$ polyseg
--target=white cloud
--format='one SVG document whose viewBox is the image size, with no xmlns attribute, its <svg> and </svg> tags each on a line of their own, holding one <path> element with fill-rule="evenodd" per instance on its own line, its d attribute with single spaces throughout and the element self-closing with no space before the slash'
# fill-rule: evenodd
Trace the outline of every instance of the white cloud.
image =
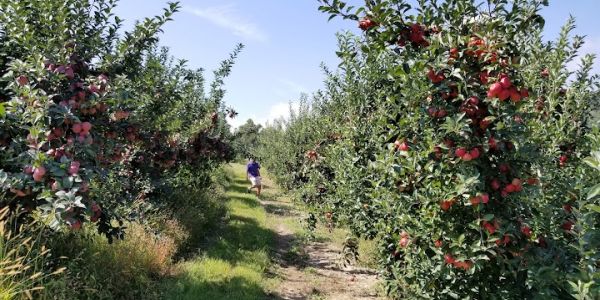
<svg viewBox="0 0 600 300">
<path fill-rule="evenodd" d="M 239 36 L 248 40 L 254 40 L 263 42 L 268 40 L 267 34 L 260 29 L 258 25 L 244 19 L 238 12 L 233 4 L 228 5 L 203 8 L 199 8 L 185 7 L 184 10 L 185 11 L 208 21 L 216 25 L 229 30 L 235 35 Z"/>
<path fill-rule="evenodd" d="M 268 116 L 264 122 L 261 122 L 261 124 L 266 124 L 267 122 L 272 123 L 276 120 L 281 119 L 288 119 L 290 116 L 290 108 L 296 112 L 299 110 L 299 103 L 294 101 L 289 103 L 281 102 L 274 105 L 270 108 Z"/>
<path fill-rule="evenodd" d="M 231 126 L 231 130 L 235 130 L 240 126 L 246 123 L 247 119 L 252 119 L 256 123 L 265 126 L 269 124 L 273 124 L 275 120 L 284 119 L 288 119 L 290 116 L 290 104 L 292 110 L 296 112 L 299 110 L 299 103 L 294 101 L 290 102 L 280 102 L 273 105 L 264 112 L 260 117 L 254 114 L 249 116 L 239 116 L 233 119 L 228 118 L 227 121 Z"/>
<path fill-rule="evenodd" d="M 226 119 L 228 124 L 231 126 L 231 130 L 233 130 L 239 127 L 245 123 L 247 119 L 243 119 L 238 116 L 235 118 L 228 118 Z"/>
</svg>

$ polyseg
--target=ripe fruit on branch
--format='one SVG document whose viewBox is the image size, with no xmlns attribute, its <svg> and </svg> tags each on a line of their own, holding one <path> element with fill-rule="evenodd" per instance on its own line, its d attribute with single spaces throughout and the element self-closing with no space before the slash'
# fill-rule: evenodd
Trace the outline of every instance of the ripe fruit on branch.
<svg viewBox="0 0 600 300">
<path fill-rule="evenodd" d="M 455 268 L 461 269 L 466 271 L 469 270 L 471 267 L 472 269 L 473 263 L 470 261 L 457 261 L 453 264 Z"/>
<path fill-rule="evenodd" d="M 32 176 L 33 176 L 34 181 L 39 182 L 43 181 L 43 179 L 46 173 L 46 169 L 42 166 L 40 167 L 34 168 Z"/>
<path fill-rule="evenodd" d="M 569 221 L 565 221 L 561 226 L 563 230 L 567 231 L 571 231 L 573 228 L 573 224 L 574 226 L 573 222 Z"/>
<path fill-rule="evenodd" d="M 453 59 L 458 59 L 459 55 L 459 51 L 458 48 L 452 48 L 449 50 L 450 58 Z"/>
<path fill-rule="evenodd" d="M 407 143 L 408 142 L 404 141 L 397 140 L 394 144 L 395 149 L 401 151 L 408 151 L 410 148 Z"/>
<path fill-rule="evenodd" d="M 530 236 L 531 238 L 532 232 L 532 231 L 530 227 L 528 226 L 523 226 L 521 229 L 521 231 L 525 236 L 529 238 Z"/>
<path fill-rule="evenodd" d="M 81 133 L 83 129 L 82 128 L 82 124 L 80 123 L 74 123 L 72 127 L 72 131 L 77 134 Z"/>
<path fill-rule="evenodd" d="M 444 108 L 440 109 L 434 107 L 430 107 L 428 110 L 429 115 L 434 118 L 443 118 L 447 116 L 447 112 Z"/>
<path fill-rule="evenodd" d="M 22 87 L 23 86 L 27 85 L 29 82 L 28 78 L 26 76 L 22 75 L 20 75 L 16 80 L 18 85 Z"/>
<path fill-rule="evenodd" d="M 498 82 L 492 84 L 489 88 L 487 94 L 488 98 L 497 98 L 501 101 L 504 101 L 510 98 L 514 103 L 520 102 L 522 98 L 529 96 L 528 89 L 522 88 L 519 90 L 513 85 L 509 77 L 505 74 L 502 74 Z"/>
<path fill-rule="evenodd" d="M 568 156 L 566 154 L 562 154 L 559 158 L 559 166 L 561 167 L 565 167 L 568 160 Z"/>
<path fill-rule="evenodd" d="M 441 201 L 440 206 L 443 211 L 447 211 L 454 205 L 455 201 L 455 200 L 453 199 L 449 200 Z"/>
<path fill-rule="evenodd" d="M 82 224 L 80 220 L 74 220 L 76 221 L 72 221 L 69 225 L 72 230 L 76 231 L 80 229 Z"/>
<path fill-rule="evenodd" d="M 433 69 L 429 69 L 428 73 L 427 74 L 428 78 L 430 79 L 432 83 L 436 84 L 442 82 L 445 78 L 444 74 L 442 72 L 436 73 L 435 72 Z"/>
<path fill-rule="evenodd" d="M 34 168 L 31 166 L 29 165 L 24 167 L 23 171 L 25 174 L 32 175 L 34 171 Z"/>
<path fill-rule="evenodd" d="M 82 132 L 87 133 L 91 130 L 92 126 L 93 125 L 89 122 L 84 122 L 80 124 L 82 125 L 81 126 Z"/>
<path fill-rule="evenodd" d="M 490 235 L 494 234 L 499 227 L 499 226 L 496 220 L 492 223 L 491 223 L 487 221 L 482 221 L 482 226 Z"/>
<path fill-rule="evenodd" d="M 489 80 L 489 73 L 487 70 L 485 71 L 480 72 L 479 77 L 481 83 L 483 84 L 487 84 Z"/>
<path fill-rule="evenodd" d="M 503 89 L 508 89 L 510 88 L 512 84 L 510 78 L 509 80 L 508 76 L 505 75 L 501 77 L 500 82 L 501 85 Z"/>
<path fill-rule="evenodd" d="M 470 201 L 472 205 L 476 207 L 480 204 L 487 204 L 489 201 L 489 195 L 487 194 L 482 194 L 471 198 Z"/>
<path fill-rule="evenodd" d="M 505 234 L 502 238 L 503 239 L 496 240 L 496 242 L 495 242 L 497 246 L 507 246 L 510 242 L 511 241 L 509 236 Z"/>
<path fill-rule="evenodd" d="M 417 23 L 410 25 L 410 29 L 409 40 L 413 43 L 422 46 L 428 46 L 429 44 L 424 38 L 425 32 L 424 27 Z"/>
<path fill-rule="evenodd" d="M 491 98 L 498 96 L 503 89 L 502 85 L 499 83 L 495 83 L 491 85 L 488 92 L 488 96 Z"/>
<path fill-rule="evenodd" d="M 359 28 L 365 31 L 377 25 L 378 24 L 369 18 L 365 17 L 359 21 Z"/>
<path fill-rule="evenodd" d="M 76 175 L 79 171 L 80 167 L 80 163 L 77 161 L 72 161 L 69 167 L 68 172 L 71 175 Z"/>
<path fill-rule="evenodd" d="M 463 147 L 459 147 L 455 152 L 456 156 L 460 158 L 464 161 L 471 161 L 471 160 L 479 158 L 481 153 L 479 149 L 475 147 L 470 150 L 468 150 Z"/>
<path fill-rule="evenodd" d="M 399 243 L 398 243 L 401 248 L 406 248 L 408 245 L 410 241 L 409 237 L 407 236 L 405 236 L 400 238 Z"/>
<path fill-rule="evenodd" d="M 501 184 L 499 180 L 498 179 L 494 179 L 490 182 L 490 186 L 491 186 L 493 190 L 499 190 L 501 186 Z"/>
</svg>

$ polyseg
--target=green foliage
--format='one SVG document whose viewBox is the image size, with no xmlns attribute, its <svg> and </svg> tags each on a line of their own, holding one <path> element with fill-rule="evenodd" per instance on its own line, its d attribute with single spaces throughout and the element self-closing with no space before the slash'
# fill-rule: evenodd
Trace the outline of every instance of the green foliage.
<svg viewBox="0 0 600 300">
<path fill-rule="evenodd" d="M 313 103 L 289 121 L 261 130 L 259 153 L 268 169 L 285 187 L 296 190 L 300 199 L 310 205 L 318 219 L 349 227 L 356 235 L 379 240 L 379 264 L 385 275 L 387 291 L 393 298 L 456 299 L 538 299 L 546 298 L 591 299 L 598 296 L 600 285 L 597 274 L 598 215 L 580 211 L 589 204 L 589 188 L 598 182 L 598 176 L 580 162 L 589 154 L 598 135 L 593 118 L 598 106 L 598 77 L 590 74 L 594 56 L 584 56 L 577 71 L 568 71 L 567 64 L 576 58 L 583 39 L 571 36 L 574 22 L 569 20 L 557 42 L 542 43 L 541 35 L 544 23 L 538 12 L 546 1 L 488 1 L 477 5 L 472 1 L 419 1 L 416 6 L 404 1 L 365 1 L 365 7 L 352 7 L 341 1 L 324 0 L 321 11 L 359 22 L 364 37 L 341 36 L 338 56 L 343 60 L 336 73 L 327 72 L 326 88 L 314 96 Z"/>
<path fill-rule="evenodd" d="M 183 60 L 175 64 L 166 49 L 156 50 L 156 35 L 180 6 L 176 3 L 170 4 L 163 14 L 138 23 L 132 31 L 119 35 L 120 20 L 111 13 L 117 1 L 97 1 L 81 3 L 76 1 L 7 1 L 2 2 L 0 25 L 2 90 L 7 101 L 3 102 L 3 117 L 0 121 L 0 130 L 2 153 L 0 191 L 1 205 L 10 205 L 15 211 L 24 206 L 29 211 L 38 209 L 54 219 L 48 224 L 55 229 L 67 226 L 78 229 L 84 221 L 98 222 L 98 228 L 109 236 L 120 235 L 120 225 L 124 219 L 132 220 L 142 215 L 145 209 L 172 205 L 163 201 L 177 185 L 178 176 L 192 176 L 202 182 L 193 186 L 200 190 L 209 186 L 210 172 L 222 162 L 232 158 L 233 154 L 227 140 L 229 131 L 224 119 L 226 114 L 235 115 L 223 105 L 223 78 L 229 75 L 235 58 L 241 49 L 240 44 L 215 73 L 215 79 L 210 85 L 210 91 L 205 94 L 202 70 L 188 70 Z"/>
<path fill-rule="evenodd" d="M 234 150 L 238 158 L 247 158 L 252 155 L 258 145 L 258 139 L 259 133 L 262 128 L 261 124 L 255 124 L 252 119 L 248 119 L 247 122 L 236 129 L 233 135 L 233 144 Z"/>
<path fill-rule="evenodd" d="M 176 61 L 166 50 L 157 48 L 158 34 L 180 7 L 178 3 L 169 3 L 160 15 L 142 20 L 129 31 L 121 30 L 121 21 L 113 12 L 118 0 L 75 1 L 71 0 L 0 0 L 0 207 L 7 207 L 24 225 L 31 220 L 43 221 L 50 230 L 47 237 L 59 254 L 70 257 L 71 261 L 52 260 L 56 264 L 67 264 L 69 268 L 62 285 L 48 286 L 60 298 L 73 298 L 68 290 L 86 290 L 89 294 L 81 293 L 81 298 L 141 298 L 157 277 L 165 275 L 165 270 L 155 265 L 169 266 L 172 256 L 188 254 L 226 212 L 213 182 L 213 173 L 222 163 L 232 159 L 231 134 L 225 118 L 238 114 L 223 103 L 225 78 L 229 75 L 242 45 L 238 45 L 214 73 L 214 80 L 206 84 L 202 69 L 190 70 L 184 60 Z M 165 240 L 160 237 L 174 232 L 186 232 Z M 173 231 L 164 225 L 176 221 L 178 229 Z M 84 226 L 85 234 L 77 233 Z"/>
</svg>

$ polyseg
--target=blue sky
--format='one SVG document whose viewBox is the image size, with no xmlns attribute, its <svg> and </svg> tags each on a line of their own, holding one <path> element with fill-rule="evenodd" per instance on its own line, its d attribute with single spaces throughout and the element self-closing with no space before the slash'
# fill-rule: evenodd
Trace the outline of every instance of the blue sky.
<svg viewBox="0 0 600 300">
<path fill-rule="evenodd" d="M 335 19 L 329 22 L 326 15 L 318 11 L 318 0 L 183 0 L 181 11 L 174 16 L 174 21 L 167 24 L 161 37 L 161 45 L 168 46 L 175 57 L 187 59 L 190 67 L 207 69 L 207 76 L 231 51 L 237 43 L 243 43 L 246 47 L 239 57 L 231 75 L 226 81 L 227 94 L 225 101 L 239 112 L 238 118 L 232 121 L 232 126 L 238 126 L 250 118 L 262 123 L 287 115 L 290 102 L 294 103 L 302 93 L 310 93 L 322 87 L 323 76 L 320 66 L 322 62 L 333 69 L 337 65 L 335 33 L 342 30 L 358 31 L 354 22 Z M 555 37 L 570 14 L 577 18 L 576 33 L 587 37 L 583 52 L 600 54 L 600 18 L 596 15 L 600 4 L 599 0 L 551 0 L 551 6 L 541 11 L 546 20 L 545 36 L 550 39 Z M 130 27 L 134 21 L 161 13 L 162 8 L 167 6 L 164 0 L 120 0 L 116 15 L 126 20 L 126 28 Z M 600 72 L 600 62 L 596 62 L 596 70 Z M 363 1 L 351 0 L 355 4 Z"/>
</svg>

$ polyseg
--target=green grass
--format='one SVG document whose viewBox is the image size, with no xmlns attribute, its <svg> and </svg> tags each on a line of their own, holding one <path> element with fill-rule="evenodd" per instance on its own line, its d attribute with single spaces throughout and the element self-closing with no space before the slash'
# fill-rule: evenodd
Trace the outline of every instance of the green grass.
<svg viewBox="0 0 600 300">
<path fill-rule="evenodd" d="M 271 262 L 269 254 L 275 241 L 275 233 L 269 229 L 267 214 L 254 195 L 246 192 L 247 185 L 243 165 L 233 165 L 229 170 L 233 177 L 230 185 L 227 189 L 228 205 L 230 213 L 226 223 L 213 235 L 202 249 L 199 257 L 190 261 L 182 263 L 180 275 L 168 282 L 165 291 L 165 299 L 264 299 L 268 291 L 275 283 L 275 279 L 267 278 L 266 272 Z"/>
</svg>

